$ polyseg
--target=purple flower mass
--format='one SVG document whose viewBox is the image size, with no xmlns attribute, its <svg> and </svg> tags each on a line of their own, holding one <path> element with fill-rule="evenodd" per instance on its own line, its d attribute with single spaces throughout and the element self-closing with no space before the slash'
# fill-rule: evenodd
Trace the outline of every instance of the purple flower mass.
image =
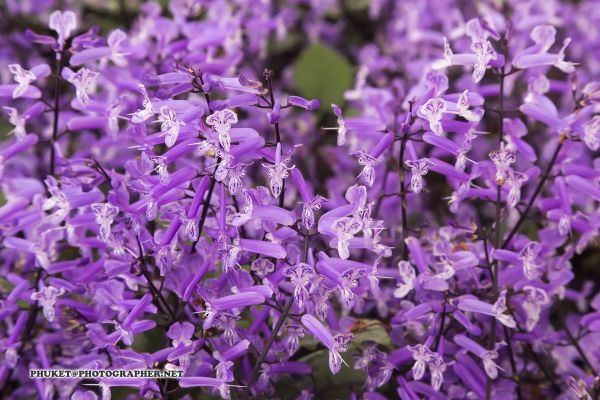
<svg viewBox="0 0 600 400">
<path fill-rule="evenodd" d="M 0 0 L 0 399 L 396 399 L 600 399 L 600 251 L 600 2 L 596 0 L 487 0 L 467 2 L 452 0 L 232 0 L 106 1 Z M 30 369 L 115 370 L 153 369 L 182 371 L 183 378 L 29 378 Z"/>
</svg>

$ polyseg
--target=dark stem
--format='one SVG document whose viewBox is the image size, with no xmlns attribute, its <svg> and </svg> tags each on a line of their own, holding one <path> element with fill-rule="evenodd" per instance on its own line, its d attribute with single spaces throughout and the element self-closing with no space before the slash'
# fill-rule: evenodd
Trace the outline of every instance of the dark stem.
<svg viewBox="0 0 600 400">
<path fill-rule="evenodd" d="M 405 241 L 408 231 L 407 208 L 406 188 L 405 181 L 404 158 L 406 146 L 407 138 L 406 132 L 401 139 L 399 162 L 398 166 L 399 166 L 400 191 L 401 211 L 402 226 L 401 231 L 402 260 L 408 260 L 408 249 Z"/>
<path fill-rule="evenodd" d="M 163 399 L 166 400 L 169 398 L 168 395 L 168 393 L 166 393 L 165 388 L 168 384 L 168 380 L 165 381 L 165 385 L 164 386 L 161 384 L 161 380 L 157 380 L 157 386 L 159 387 L 160 393 Z"/>
<path fill-rule="evenodd" d="M 446 308 L 447 304 L 445 299 L 444 303 L 442 315 L 441 320 L 440 328 L 437 335 L 436 336 L 434 344 L 432 348 L 432 349 L 435 353 L 439 347 L 440 342 L 442 337 L 445 325 L 446 317 Z"/>
<path fill-rule="evenodd" d="M 502 144 L 504 131 L 504 94 L 505 70 L 503 65 L 500 75 L 499 102 L 498 116 L 499 120 L 499 137 L 498 142 L 499 148 Z M 503 182 L 498 181 L 497 184 L 496 210 L 495 219 L 495 248 L 498 249 L 500 247 L 502 234 L 501 231 L 501 219 L 502 203 L 501 192 Z M 498 283 L 499 265 L 498 263 L 494 263 L 491 269 L 492 277 L 492 295 L 495 302 L 498 296 Z M 489 347 L 492 348 L 495 346 L 496 336 L 497 320 L 494 318 L 491 325 L 491 334 L 489 343 Z M 492 379 L 488 376 L 486 380 L 486 400 L 491 399 Z"/>
<path fill-rule="evenodd" d="M 93 162 L 97 170 L 101 173 L 104 178 L 106 182 L 110 187 L 111 189 L 113 188 L 112 186 L 111 179 L 107 172 L 106 171 L 99 162 L 95 159 L 93 159 Z"/>
<path fill-rule="evenodd" d="M 524 222 L 526 221 L 535 201 L 539 195 L 545 183 L 548 178 L 553 167 L 556 161 L 565 140 L 565 137 L 561 136 L 559 142 L 547 167 L 527 205 L 520 218 L 510 232 L 508 236 L 505 240 L 501 247 L 503 249 L 507 247 Z"/>
<path fill-rule="evenodd" d="M 556 393 L 561 393 L 561 388 L 556 382 L 553 377 L 551 372 L 546 368 L 546 365 L 543 360 L 541 360 L 538 354 L 534 350 L 530 343 L 526 342 L 525 345 L 528 352 L 529 352 L 533 359 L 540 368 L 545 377 L 549 381 Z"/>
<path fill-rule="evenodd" d="M 291 293 L 287 302 L 265 346 L 261 352 L 253 369 L 247 386 L 242 397 L 244 399 L 248 398 L 252 386 L 258 377 L 260 368 L 266 357 L 271 347 L 283 324 L 287 318 L 294 303 L 294 297 Z M 309 237 L 307 233 L 304 237 L 304 247 L 303 262 L 306 262 L 308 257 L 308 249 Z"/>
<path fill-rule="evenodd" d="M 212 196 L 216 182 L 216 177 L 215 175 L 221 161 L 221 158 L 217 155 L 216 164 L 212 174 L 208 193 L 204 202 L 200 220 L 198 228 L 198 237 L 194 242 L 192 246 L 191 252 L 193 255 L 196 251 L 196 246 L 198 243 L 202 234 Z M 203 90 L 202 91 L 203 95 L 204 95 L 209 113 L 212 113 L 210 102 L 210 95 Z M 194 73 L 195 78 L 199 79 L 202 85 L 204 85 L 204 81 L 201 73 L 198 74 Z"/>
<path fill-rule="evenodd" d="M 159 308 L 162 308 L 167 311 L 167 312 L 171 318 L 172 322 L 176 321 L 177 319 L 176 315 L 170 307 L 168 303 L 160 291 L 156 287 L 153 282 L 146 267 L 146 257 L 143 251 L 143 248 L 139 237 L 136 237 L 137 242 L 139 250 L 139 261 L 141 270 L 143 275 L 148 283 L 150 289 L 152 293 L 153 297 Z M 163 306 L 164 307 L 160 307 L 161 301 Z"/>
<path fill-rule="evenodd" d="M 271 109 L 273 109 L 275 104 L 274 93 L 273 95 L 272 78 L 272 71 L 268 76 L 267 82 L 268 82 L 269 91 L 270 103 Z M 279 143 L 281 142 L 281 138 L 279 124 L 277 121 L 274 125 L 275 125 L 276 140 L 278 144 Z"/>
<path fill-rule="evenodd" d="M 598 372 L 595 369 L 587 356 L 584 352 L 580 345 L 578 340 L 576 339 L 568 328 L 566 320 L 564 320 L 564 329 L 571 343 L 576 349 L 581 358 L 592 373 L 596 377 L 598 376 Z"/>
<path fill-rule="evenodd" d="M 523 400 L 523 396 L 521 391 L 520 380 L 516 365 L 516 364 L 512 347 L 511 337 L 508 328 L 505 326 L 503 326 L 504 332 L 505 340 L 507 344 L 507 348 L 512 372 L 513 379 L 516 384 L 516 388 L 517 396 L 518 400 Z"/>
<path fill-rule="evenodd" d="M 62 52 L 57 54 L 56 65 L 56 69 L 54 78 L 55 80 L 54 95 L 53 118 L 53 126 L 51 143 L 50 150 L 50 175 L 54 176 L 55 172 L 56 156 L 55 145 L 57 141 L 58 137 L 58 125 L 60 110 L 60 105 L 59 103 L 61 91 L 60 78 L 60 71 L 62 67 L 62 58 L 63 60 Z"/>
<path fill-rule="evenodd" d="M 552 370 L 549 370 L 547 367 L 549 363 L 543 361 L 533 348 L 529 342 L 523 342 L 525 346 L 526 350 L 531 356 L 533 360 L 538 366 L 557 394 L 561 392 L 561 388 L 556 382 L 553 376 Z M 524 329 L 520 327 L 517 320 L 517 330 L 521 333 L 525 333 Z M 515 312 L 509 308 L 509 312 L 515 320 L 516 318 Z M 511 341 L 507 341 L 507 345 L 511 345 Z M 508 350 L 512 352 L 512 348 Z M 525 357 L 522 358 L 526 359 Z"/>
<path fill-rule="evenodd" d="M 519 400 L 523 400 L 520 384 L 520 380 L 517 372 L 516 363 L 514 357 L 514 352 L 512 346 L 512 342 L 507 327 L 503 326 L 510 363 L 511 365 L 513 379 L 517 386 L 517 396 Z M 484 250 L 487 267 L 490 273 L 493 276 L 491 259 L 490 258 L 488 248 L 487 238 L 483 239 Z M 495 326 L 494 329 L 495 332 Z"/>
<path fill-rule="evenodd" d="M 217 159 L 217 165 L 215 166 L 215 170 L 212 175 L 208 192 L 205 200 L 203 206 L 201 217 L 199 222 L 198 233 L 198 237 L 194 242 L 192 246 L 191 253 L 194 254 L 196 250 L 196 246 L 199 241 L 203 231 L 204 226 L 208 212 L 211 199 L 214 189 L 216 183 L 216 179 L 215 174 L 219 164 L 221 160 L 219 156 Z"/>
<path fill-rule="evenodd" d="M 264 73 L 265 78 L 267 79 L 269 93 L 270 103 L 270 107 L 272 111 L 275 106 L 275 101 L 273 91 L 272 80 L 272 76 L 273 72 L 267 68 Z M 285 180 L 283 180 L 281 192 L 279 198 L 279 207 L 282 208 L 284 207 L 285 190 Z M 276 136 L 276 143 L 281 145 L 281 136 L 279 122 L 277 121 L 274 125 L 275 132 Z"/>
</svg>

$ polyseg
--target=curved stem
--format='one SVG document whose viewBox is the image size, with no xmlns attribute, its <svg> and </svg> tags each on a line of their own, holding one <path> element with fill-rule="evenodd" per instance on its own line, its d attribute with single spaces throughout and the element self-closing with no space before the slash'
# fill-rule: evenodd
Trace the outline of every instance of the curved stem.
<svg viewBox="0 0 600 400">
<path fill-rule="evenodd" d="M 565 140 L 565 137 L 561 136 L 559 142 L 547 167 L 527 205 L 520 218 L 510 232 L 508 236 L 503 243 L 501 247 L 503 249 L 507 247 L 524 222 L 526 221 L 535 201 L 541 192 L 544 185 L 547 180 L 560 152 Z"/>
<path fill-rule="evenodd" d="M 171 318 L 172 322 L 175 322 L 177 319 L 175 312 L 171 308 L 166 300 L 160 291 L 155 286 L 146 267 L 146 257 L 143 250 L 143 247 L 139 238 L 140 237 L 136 237 L 137 242 L 139 251 L 139 261 L 141 270 L 143 275 L 147 282 L 154 299 L 158 307 L 165 309 Z M 163 307 L 160 307 L 161 303 Z"/>
<path fill-rule="evenodd" d="M 204 202 L 202 211 L 201 216 L 198 227 L 198 237 L 193 243 L 191 250 L 192 255 L 196 252 L 196 246 L 201 238 L 209 207 L 212 196 L 216 182 L 216 172 L 222 159 L 217 155 L 216 163 L 211 177 L 209 189 L 206 198 Z M 203 90 L 202 90 L 207 106 L 209 113 L 212 113 L 210 95 Z M 204 81 L 201 73 L 197 74 L 194 73 L 196 77 L 200 80 L 202 86 L 204 85 Z"/>
<path fill-rule="evenodd" d="M 209 208 L 210 203 L 216 182 L 216 170 L 218 166 L 221 161 L 220 157 L 217 157 L 217 164 L 213 173 L 211 177 L 209 189 L 206 198 L 204 202 L 200 220 L 198 228 L 198 236 L 194 242 L 192 246 L 191 253 L 195 253 L 196 250 L 196 246 L 199 241 L 203 231 L 204 226 L 207 216 Z"/>
</svg>

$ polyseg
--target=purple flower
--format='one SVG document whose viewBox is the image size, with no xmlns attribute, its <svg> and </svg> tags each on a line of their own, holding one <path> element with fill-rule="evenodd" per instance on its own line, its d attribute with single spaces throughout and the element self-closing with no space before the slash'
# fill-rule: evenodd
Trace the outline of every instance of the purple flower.
<svg viewBox="0 0 600 400">
<path fill-rule="evenodd" d="M 75 87 L 77 100 L 84 108 L 88 106 L 90 99 L 89 95 L 95 91 L 96 81 L 99 75 L 99 73 L 88 69 L 84 67 L 75 72 L 66 67 L 63 69 L 62 76 Z"/>
<path fill-rule="evenodd" d="M 409 262 L 405 261 L 398 261 L 398 269 L 400 280 L 397 288 L 394 292 L 394 297 L 399 298 L 404 298 L 410 291 L 414 289 L 416 281 L 416 274 L 415 270 Z"/>
<path fill-rule="evenodd" d="M 492 379 L 496 379 L 498 376 L 498 369 L 502 370 L 502 368 L 496 364 L 495 360 L 499 357 L 497 350 L 498 345 L 495 350 L 486 350 L 480 345 L 466 336 L 461 334 L 454 337 L 454 342 L 460 346 L 478 356 L 482 360 L 486 374 Z"/>
<path fill-rule="evenodd" d="M 513 317 L 507 313 L 506 296 L 506 291 L 502 291 L 498 297 L 498 299 L 493 305 L 482 301 L 470 298 L 464 298 L 459 301 L 458 308 L 462 310 L 492 316 L 508 328 L 516 328 L 516 323 Z"/>
<path fill-rule="evenodd" d="M 337 248 L 340 258 L 345 260 L 349 258 L 349 243 L 351 239 L 353 239 L 356 234 L 360 232 L 364 225 L 360 219 L 353 217 L 343 217 L 336 220 L 332 226 L 335 231 L 337 239 Z"/>
<path fill-rule="evenodd" d="M 433 360 L 434 354 L 426 345 L 422 344 L 416 344 L 418 345 L 408 347 L 415 362 L 412 368 L 413 376 L 414 380 L 421 380 L 424 376 L 426 369 L 427 365 Z"/>
<path fill-rule="evenodd" d="M 549 299 L 545 290 L 537 287 L 527 285 L 523 287 L 523 291 L 527 294 L 522 306 L 526 313 L 526 319 L 525 326 L 526 330 L 530 332 L 534 330 L 540 319 L 541 312 L 543 306 L 549 303 Z"/>
<path fill-rule="evenodd" d="M 144 85 L 140 84 L 138 86 L 141 93 L 143 97 L 143 108 L 138 110 L 134 113 L 132 115 L 131 119 L 133 123 L 141 123 L 147 120 L 154 115 L 153 106 L 146 89 Z"/>
<path fill-rule="evenodd" d="M 430 129 L 437 135 L 443 135 L 444 132 L 441 123 L 443 115 L 446 111 L 447 108 L 445 100 L 440 98 L 432 98 L 419 108 L 419 112 L 429 123 Z"/>
<path fill-rule="evenodd" d="M 48 25 L 50 29 L 54 30 L 58 35 L 57 41 L 59 46 L 59 50 L 62 50 L 64 46 L 67 39 L 71 37 L 72 32 L 77 28 L 77 21 L 75 13 L 71 11 L 54 11 L 50 16 Z"/>
<path fill-rule="evenodd" d="M 309 314 L 305 314 L 302 318 L 302 323 L 308 331 L 312 334 L 324 345 L 329 349 L 329 366 L 332 373 L 336 374 L 340 371 L 342 363 L 346 364 L 340 353 L 347 351 L 348 345 L 354 337 L 352 333 L 332 336 L 325 326 L 322 325 L 316 318 Z"/>
<path fill-rule="evenodd" d="M 496 168 L 496 174 L 495 179 L 498 184 L 503 184 L 508 176 L 508 171 L 510 171 L 510 166 L 517 160 L 514 154 L 506 148 L 504 143 L 501 143 L 500 149 L 490 152 L 489 156 Z"/>
<path fill-rule="evenodd" d="M 406 166 L 408 166 L 411 170 L 411 184 L 410 186 L 412 191 L 417 194 L 421 193 L 424 186 L 423 176 L 424 176 L 429 172 L 429 168 L 435 165 L 428 159 L 424 158 L 424 159 L 415 160 L 413 161 L 409 160 L 405 161 Z"/>
<path fill-rule="evenodd" d="M 294 169 L 296 167 L 294 166 L 289 167 L 287 164 L 291 161 L 289 158 L 282 159 L 281 143 L 277 143 L 276 147 L 275 158 L 273 165 L 267 164 L 261 164 L 267 169 L 270 180 L 270 187 L 273 197 L 278 198 L 281 194 L 283 187 L 283 183 L 285 179 L 289 176 L 289 171 Z"/>
<path fill-rule="evenodd" d="M 57 288 L 53 286 L 44 286 L 37 292 L 32 293 L 31 299 L 37 301 L 42 307 L 44 316 L 49 322 L 53 322 L 55 318 L 55 305 L 57 301 L 57 298 L 65 293 L 65 290 L 62 288 Z"/>
<path fill-rule="evenodd" d="M 290 282 L 294 287 L 294 297 L 297 303 L 299 310 L 303 310 L 309 294 L 308 288 L 314 276 L 314 269 L 309 265 L 305 263 L 300 263 L 295 265 L 289 266 L 285 269 L 284 274 L 290 281 Z"/>
<path fill-rule="evenodd" d="M 230 152 L 231 143 L 230 132 L 232 125 L 238 122 L 237 114 L 228 108 L 223 110 L 217 111 L 207 117 L 206 122 L 210 127 L 211 125 L 218 135 L 218 140 L 221 146 L 226 152 Z"/>
<path fill-rule="evenodd" d="M 111 226 L 115 218 L 119 212 L 119 208 L 112 205 L 108 203 L 95 203 L 91 205 L 91 207 L 95 214 L 96 222 L 100 227 L 100 236 L 103 241 L 107 241 L 111 233 Z"/>
<path fill-rule="evenodd" d="M 574 72 L 576 63 L 565 61 L 565 53 L 566 49 L 571 42 L 571 38 L 566 38 L 563 43 L 562 47 L 557 54 L 551 54 L 547 52 L 553 44 L 555 40 L 556 31 L 554 27 L 549 25 L 538 25 L 531 32 L 531 39 L 535 42 L 535 46 L 524 50 L 513 59 L 513 66 L 522 69 L 532 68 L 542 66 L 554 66 L 562 71 L 566 73 L 570 73 Z"/>
<path fill-rule="evenodd" d="M 110 59 L 116 66 L 123 67 L 127 65 L 127 61 L 126 56 L 130 54 L 129 52 L 125 51 L 127 38 L 127 34 L 120 29 L 116 29 L 110 33 L 107 39 L 107 46 L 87 48 L 75 54 L 70 60 L 71 65 L 76 66 L 104 59 Z"/>
<path fill-rule="evenodd" d="M 166 105 L 159 108 L 159 114 L 158 118 L 156 122 L 161 123 L 161 130 L 165 137 L 165 145 L 168 147 L 173 147 L 175 144 L 179 135 L 180 129 L 185 123 L 177 118 L 175 111 Z"/>
</svg>

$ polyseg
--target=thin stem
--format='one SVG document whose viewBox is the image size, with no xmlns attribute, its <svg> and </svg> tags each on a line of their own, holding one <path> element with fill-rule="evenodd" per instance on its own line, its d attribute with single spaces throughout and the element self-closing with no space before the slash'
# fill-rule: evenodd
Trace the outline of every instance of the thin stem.
<svg viewBox="0 0 600 400">
<path fill-rule="evenodd" d="M 266 357 L 271 347 L 283 324 L 287 318 L 294 303 L 294 297 L 292 293 L 287 302 L 265 346 L 261 352 L 257 361 L 253 368 L 248 384 L 242 397 L 244 399 L 248 398 L 252 386 L 258 377 L 260 368 Z M 308 257 L 308 250 L 309 236 L 305 234 L 304 241 L 304 247 L 303 262 L 306 262 Z"/>
<path fill-rule="evenodd" d="M 198 236 L 194 242 L 192 246 L 191 253 L 195 253 L 196 249 L 196 246 L 199 241 L 202 234 L 205 222 L 207 217 L 209 206 L 212 196 L 216 182 L 215 172 L 218 167 L 219 162 L 221 161 L 219 157 L 217 159 L 217 165 L 215 166 L 215 170 L 212 175 L 208 192 L 206 198 L 204 202 L 198 229 Z"/>
<path fill-rule="evenodd" d="M 518 400 L 523 400 L 523 396 L 521 390 L 520 381 L 513 352 L 511 339 L 509 329 L 505 326 L 503 326 L 504 332 L 505 340 L 507 344 L 507 348 L 511 367 L 513 380 L 515 381 L 516 385 L 517 396 Z"/>
<path fill-rule="evenodd" d="M 139 237 L 136 237 L 137 242 L 139 250 L 139 258 L 141 271 L 147 282 L 155 300 L 159 306 L 162 301 L 163 306 L 162 308 L 166 310 L 170 316 L 173 322 L 177 320 L 176 314 L 175 314 L 162 294 L 156 287 L 153 282 L 147 270 L 146 265 L 146 257 L 143 251 L 143 248 Z"/>
<path fill-rule="evenodd" d="M 54 176 L 55 172 L 56 156 L 55 145 L 57 141 L 58 137 L 58 125 L 60 110 L 59 105 L 60 96 L 61 92 L 60 77 L 60 71 L 62 67 L 62 52 L 57 54 L 56 63 L 54 95 L 53 120 L 52 136 L 50 150 L 50 175 Z"/>
<path fill-rule="evenodd" d="M 269 94 L 270 102 L 270 108 L 273 110 L 275 106 L 275 100 L 273 92 L 272 79 L 273 71 L 267 69 L 264 71 L 264 75 L 267 81 L 268 85 Z M 279 196 L 279 207 L 282 208 L 284 207 L 285 191 L 285 179 L 282 183 L 282 188 L 281 192 Z M 277 120 L 274 124 L 274 126 L 276 137 L 276 144 L 281 144 L 281 136 L 279 123 Z"/>
<path fill-rule="evenodd" d="M 201 216 L 198 227 L 198 236 L 194 242 L 192 246 L 191 252 L 193 255 L 196 251 L 196 247 L 202 235 L 204 226 L 208 212 L 209 207 L 212 196 L 216 182 L 216 172 L 222 160 L 220 156 L 217 156 L 216 164 L 213 171 L 210 182 L 209 190 L 203 205 Z M 207 106 L 209 113 L 212 113 L 210 95 L 203 90 L 202 90 Z M 198 74 L 194 73 L 194 76 L 200 80 L 202 86 L 204 85 L 204 81 L 201 73 Z"/>
<path fill-rule="evenodd" d="M 537 186 L 526 207 L 521 216 L 503 243 L 501 247 L 503 249 L 507 247 L 524 222 L 526 221 L 535 201 L 539 195 L 545 183 L 548 178 L 553 167 L 555 163 L 566 138 L 563 136 L 561 136 L 558 144 L 549 163 L 546 168 L 543 175 L 539 181 Z"/>
<path fill-rule="evenodd" d="M 163 399 L 166 400 L 169 398 L 167 392 L 165 392 L 165 388 L 168 384 L 168 380 L 165 381 L 165 385 L 163 386 L 161 383 L 161 379 L 157 380 L 157 386 L 159 387 L 160 393 Z"/>
<path fill-rule="evenodd" d="M 112 188 L 111 178 L 110 177 L 106 171 L 99 162 L 95 159 L 93 159 L 93 162 L 96 168 L 103 176 L 107 184 Z"/>
<path fill-rule="evenodd" d="M 442 315 L 441 319 L 440 328 L 437 335 L 436 336 L 435 341 L 433 345 L 432 349 L 435 353 L 439 347 L 440 342 L 442 337 L 445 325 L 446 317 L 446 308 L 447 304 L 445 299 L 444 303 Z"/>
<path fill-rule="evenodd" d="M 499 120 L 499 129 L 498 146 L 502 146 L 504 131 L 504 97 L 505 69 L 503 65 L 500 75 L 499 102 L 498 116 Z M 495 248 L 498 249 L 500 247 L 502 234 L 501 232 L 502 190 L 502 186 L 503 182 L 497 182 L 496 212 L 495 219 Z M 498 283 L 499 265 L 498 263 L 494 263 L 491 269 L 492 277 L 492 296 L 494 301 L 496 301 L 498 296 Z M 491 348 L 495 347 L 497 322 L 495 318 L 493 318 L 491 326 L 491 334 L 489 343 L 489 347 Z M 491 399 L 492 383 L 492 379 L 488 376 L 486 380 L 486 400 Z"/>
<path fill-rule="evenodd" d="M 271 109 L 273 109 L 274 108 L 275 102 L 273 91 L 272 82 L 272 72 L 270 72 L 268 79 L 267 78 L 269 89 L 269 94 L 271 102 L 270 101 Z M 275 128 L 276 138 L 277 143 L 281 143 L 281 136 L 280 132 L 279 123 L 277 122 L 274 124 Z"/>
<path fill-rule="evenodd" d="M 543 360 L 541 360 L 538 354 L 534 350 L 530 343 L 526 343 L 525 345 L 528 352 L 529 352 L 533 359 L 540 368 L 545 377 L 549 381 L 556 393 L 561 393 L 561 389 L 552 376 L 551 372 L 546 368 L 546 365 Z"/>
<path fill-rule="evenodd" d="M 523 342 L 527 351 L 529 352 L 533 360 L 538 366 L 557 394 L 561 392 L 561 388 L 556 382 L 553 376 L 552 371 L 547 368 L 548 362 L 544 362 L 536 352 L 532 346 L 529 342 Z M 521 333 L 525 333 L 525 330 L 520 326 L 518 320 L 516 324 L 517 331 Z M 513 318 L 516 318 L 514 310 L 508 309 Z M 509 345 L 512 341 L 507 341 Z M 526 357 L 522 359 L 527 360 Z"/>
<path fill-rule="evenodd" d="M 405 182 L 404 157 L 405 153 L 407 138 L 406 132 L 401 139 L 399 162 L 400 194 L 402 227 L 401 234 L 402 258 L 405 262 L 408 258 L 408 249 L 405 242 L 406 236 L 408 232 L 407 207 L 406 189 Z"/>
<path fill-rule="evenodd" d="M 244 394 L 243 398 L 246 399 L 252 386 L 258 377 L 259 372 L 260 368 L 266 357 L 269 351 L 285 320 L 286 320 L 294 302 L 294 298 L 292 294 L 286 304 L 265 346 L 261 352 L 257 361 L 252 371 L 249 382 Z"/>
<path fill-rule="evenodd" d="M 564 325 L 564 329 L 571 343 L 576 349 L 581 358 L 592 373 L 594 377 L 598 376 L 598 373 L 593 366 L 586 354 L 585 354 L 578 341 L 573 335 L 569 329 L 565 319 Z"/>
</svg>

